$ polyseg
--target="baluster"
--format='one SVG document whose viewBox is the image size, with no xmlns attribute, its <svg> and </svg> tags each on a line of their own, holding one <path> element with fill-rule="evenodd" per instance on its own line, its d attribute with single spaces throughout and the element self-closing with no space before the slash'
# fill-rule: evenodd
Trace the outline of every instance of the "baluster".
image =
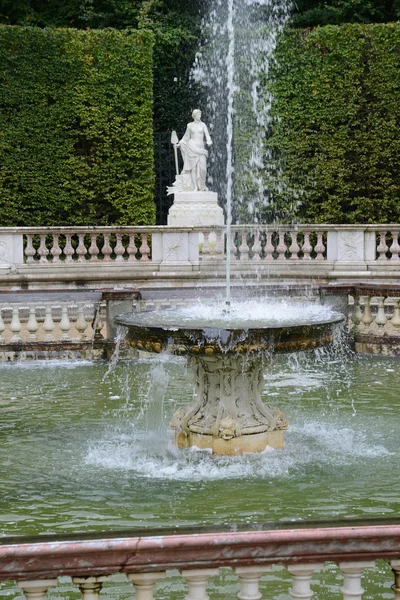
<svg viewBox="0 0 400 600">
<path fill-rule="evenodd" d="M 27 264 L 31 264 L 35 262 L 34 257 L 36 253 L 36 251 L 33 245 L 33 234 L 26 234 L 26 238 L 27 242 L 26 247 L 24 251 L 24 255 L 26 256 L 26 262 Z"/>
<path fill-rule="evenodd" d="M 374 319 L 371 312 L 370 300 L 371 300 L 369 296 L 365 296 L 364 299 L 364 310 L 363 315 L 361 319 L 361 321 L 364 325 L 368 326 L 372 323 Z"/>
<path fill-rule="evenodd" d="M 285 256 L 287 249 L 285 241 L 285 233 L 283 232 L 279 232 L 279 239 L 278 244 L 276 248 L 276 250 L 279 254 L 277 260 L 281 261 L 286 260 L 286 256 Z"/>
<path fill-rule="evenodd" d="M 78 255 L 77 262 L 81 263 L 85 261 L 85 257 L 87 253 L 87 250 L 84 241 L 85 234 L 79 233 L 78 236 L 78 245 L 76 249 L 76 254 Z"/>
<path fill-rule="evenodd" d="M 109 234 L 105 233 L 104 236 L 104 244 L 102 248 L 102 253 L 104 257 L 102 262 L 111 262 L 112 247 L 111 247 L 109 239 Z"/>
<path fill-rule="evenodd" d="M 304 241 L 302 245 L 301 249 L 303 253 L 303 259 L 301 259 L 306 261 L 311 260 L 311 256 L 312 248 L 310 241 L 310 232 L 304 232 Z"/>
<path fill-rule="evenodd" d="M 259 581 L 263 573 L 272 570 L 271 566 L 249 566 L 245 567 L 236 567 L 234 572 L 239 576 L 240 590 L 237 597 L 241 600 L 259 600 L 263 597 L 259 590 Z"/>
<path fill-rule="evenodd" d="M 351 319 L 352 321 L 355 325 L 359 325 L 361 323 L 362 319 L 362 315 L 360 303 L 360 297 L 355 295 L 354 300 L 354 307 Z"/>
<path fill-rule="evenodd" d="M 97 234 L 95 233 L 91 233 L 90 236 L 91 242 L 88 251 L 90 255 L 90 262 L 98 262 L 99 260 L 98 256 L 99 252 L 99 249 L 97 243 Z"/>
<path fill-rule="evenodd" d="M 233 259 L 237 259 L 237 253 L 236 238 L 236 234 L 233 230 L 231 233 L 230 240 L 230 252 L 231 260 Z"/>
<path fill-rule="evenodd" d="M 317 232 L 317 242 L 314 248 L 314 251 L 318 254 L 315 258 L 316 261 L 323 261 L 324 259 L 325 246 L 323 242 L 323 232 Z"/>
<path fill-rule="evenodd" d="M 2 315 L 2 310 L 0 307 L 0 342 L 4 342 L 4 336 L 5 326 L 4 321 Z"/>
<path fill-rule="evenodd" d="M 394 577 L 394 583 L 391 587 L 394 593 L 394 600 L 400 600 L 400 560 L 396 559 L 398 560 L 391 560 L 390 563 Z"/>
<path fill-rule="evenodd" d="M 210 600 L 206 590 L 209 577 L 218 575 L 219 571 L 218 569 L 192 569 L 190 570 L 182 570 L 181 573 L 188 585 L 188 593 L 185 597 L 185 600 Z"/>
<path fill-rule="evenodd" d="M 79 304 L 78 309 L 78 316 L 75 325 L 76 328 L 82 341 L 86 340 L 86 336 L 85 332 L 88 324 L 87 323 L 84 313 L 84 306 L 81 304 Z"/>
<path fill-rule="evenodd" d="M 375 323 L 380 326 L 385 326 L 388 320 L 385 313 L 384 302 L 384 298 L 382 297 L 378 297 L 378 309 L 377 314 L 375 318 Z"/>
<path fill-rule="evenodd" d="M 27 328 L 29 336 L 28 335 L 28 340 L 33 342 L 38 340 L 37 339 L 37 332 L 39 328 L 39 326 L 38 322 L 36 318 L 36 311 L 34 307 L 30 307 L 29 312 L 29 316 L 27 324 Z"/>
<path fill-rule="evenodd" d="M 240 260 L 249 260 L 249 251 L 250 249 L 248 243 L 248 232 L 249 231 L 245 230 L 240 234 L 239 233 L 240 239 L 239 252 Z"/>
<path fill-rule="evenodd" d="M 400 299 L 393 298 L 393 303 L 394 307 L 393 311 L 393 315 L 391 319 L 391 325 L 392 325 L 396 327 L 400 327 Z"/>
<path fill-rule="evenodd" d="M 399 261 L 400 246 L 398 240 L 399 236 L 399 232 L 397 231 L 393 231 L 392 233 L 393 241 L 389 249 L 389 251 L 391 254 L 391 261 Z"/>
<path fill-rule="evenodd" d="M 219 229 L 215 232 L 216 237 L 215 250 L 215 256 L 218 257 L 223 256 L 224 252 L 224 236 L 225 234 L 223 230 Z"/>
<path fill-rule="evenodd" d="M 266 239 L 265 252 L 266 254 L 265 258 L 267 261 L 271 261 L 275 258 L 273 258 L 273 254 L 275 250 L 274 246 L 272 242 L 272 237 L 273 233 L 271 232 L 266 232 Z"/>
<path fill-rule="evenodd" d="M 18 587 L 22 589 L 25 595 L 27 600 L 44 600 L 48 588 L 57 585 L 57 579 L 45 579 L 41 580 L 31 580 L 19 581 L 17 584 Z"/>
<path fill-rule="evenodd" d="M 57 263 L 61 262 L 60 257 L 62 253 L 62 249 L 60 248 L 59 241 L 59 235 L 57 234 L 53 234 L 53 244 L 51 250 L 51 254 L 53 258 L 53 263 Z"/>
<path fill-rule="evenodd" d="M 128 256 L 128 261 L 131 262 L 136 262 L 137 260 L 136 255 L 138 251 L 138 249 L 135 243 L 135 235 L 136 234 L 132 233 L 129 236 L 129 244 L 127 248 Z"/>
<path fill-rule="evenodd" d="M 323 568 L 323 563 L 315 563 L 313 564 L 299 564 L 289 565 L 287 568 L 292 577 L 292 586 L 289 593 L 293 599 L 310 600 L 313 594 L 310 585 L 312 576 L 314 572 Z"/>
<path fill-rule="evenodd" d="M 202 248 L 202 258 L 205 259 L 209 258 L 209 257 L 211 250 L 209 238 L 210 238 L 210 232 L 206 231 L 204 232 L 203 233 L 203 239 L 204 237 Z"/>
<path fill-rule="evenodd" d="M 289 232 L 289 233 L 291 237 L 291 244 L 289 248 L 290 256 L 290 260 L 295 261 L 299 260 L 298 254 L 300 250 L 300 247 L 297 241 L 297 233 L 298 232 L 294 231 L 293 232 Z"/>
<path fill-rule="evenodd" d="M 388 247 L 386 243 L 386 232 L 380 232 L 379 235 L 379 239 L 380 241 L 378 246 L 377 247 L 377 251 L 379 255 L 377 260 L 387 260 L 387 258 L 386 254 L 389 248 Z"/>
<path fill-rule="evenodd" d="M 43 328 L 45 332 L 44 339 L 44 341 L 54 341 L 54 332 L 55 326 L 52 315 L 52 307 L 50 306 L 46 306 L 45 313 L 45 319 L 43 324 Z"/>
<path fill-rule="evenodd" d="M 110 576 L 91 576 L 87 577 L 73 577 L 72 580 L 75 585 L 78 585 L 82 595 L 82 600 L 99 600 L 99 594 L 101 590 L 103 583 L 104 582 L 110 579 Z"/>
<path fill-rule="evenodd" d="M 262 251 L 261 236 L 261 230 L 258 228 L 254 230 L 254 241 L 252 249 L 253 253 L 253 258 L 257 260 L 260 260 Z"/>
<path fill-rule="evenodd" d="M 47 263 L 48 262 L 47 257 L 49 252 L 46 246 L 46 234 L 40 234 L 40 244 L 37 252 L 40 257 L 39 262 L 43 264 Z"/>
<path fill-rule="evenodd" d="M 66 258 L 66 262 L 72 262 L 73 260 L 74 249 L 72 245 L 72 235 L 71 233 L 67 233 L 65 234 L 66 242 L 64 249 L 64 254 Z"/>
<path fill-rule="evenodd" d="M 340 562 L 339 567 L 343 575 L 344 581 L 341 591 L 343 594 L 343 600 L 362 600 L 362 595 L 364 591 L 361 585 L 361 578 L 365 568 L 373 568 L 375 565 L 375 561 L 370 561 L 356 562 L 350 561 L 348 562 Z"/>
<path fill-rule="evenodd" d="M 61 311 L 62 309 L 62 313 L 60 323 L 61 336 L 61 340 L 66 341 L 70 340 L 69 332 L 71 327 L 71 322 L 69 318 L 68 311 L 68 307 L 67 305 L 63 305 Z"/>
<path fill-rule="evenodd" d="M 104 339 L 102 334 L 103 322 L 101 316 L 101 304 L 99 303 L 94 306 L 95 313 L 94 314 L 93 324 L 94 336 L 94 340 L 102 340 Z"/>
<path fill-rule="evenodd" d="M 125 252 L 125 249 L 122 243 L 122 234 L 120 233 L 116 233 L 116 244 L 114 250 L 115 255 L 116 253 L 116 257 L 115 261 L 118 262 L 124 262 L 124 260 L 123 256 Z"/>
<path fill-rule="evenodd" d="M 166 572 L 155 572 L 153 573 L 146 573 L 128 574 L 128 579 L 132 582 L 135 587 L 136 595 L 136 600 L 153 600 L 153 590 L 155 585 L 158 580 L 165 578 Z"/>
<path fill-rule="evenodd" d="M 139 259 L 143 262 L 146 262 L 150 260 L 149 256 L 150 252 L 150 248 L 148 244 L 148 234 L 146 233 L 142 233 L 141 236 L 142 241 L 140 246 L 139 251 L 141 255 L 141 259 Z"/>
<path fill-rule="evenodd" d="M 12 333 L 11 342 L 19 342 L 21 341 L 20 332 L 22 327 L 19 315 L 19 308 L 15 306 L 12 310 L 12 319 L 10 325 L 10 330 Z"/>
</svg>

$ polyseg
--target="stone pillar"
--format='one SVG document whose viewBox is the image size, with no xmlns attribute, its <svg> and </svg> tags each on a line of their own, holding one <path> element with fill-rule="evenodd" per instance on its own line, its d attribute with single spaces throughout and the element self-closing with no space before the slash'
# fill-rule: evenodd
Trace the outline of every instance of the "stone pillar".
<svg viewBox="0 0 400 600">
<path fill-rule="evenodd" d="M 323 568 L 323 563 L 310 564 L 294 564 L 287 567 L 292 576 L 292 586 L 289 592 L 291 596 L 294 600 L 311 600 L 313 593 L 310 586 L 312 576 L 314 572 Z"/>
<path fill-rule="evenodd" d="M 79 586 L 82 596 L 82 600 L 99 600 L 99 596 L 102 586 L 104 582 L 111 578 L 108 576 L 89 576 L 87 577 L 73 577 L 72 579 L 74 584 Z"/>
<path fill-rule="evenodd" d="M 152 233 L 152 263 L 160 263 L 160 270 L 174 270 L 172 271 L 186 270 L 199 264 L 199 232 L 176 230 L 170 227 L 170 230 L 165 230 L 159 233 Z"/>
<path fill-rule="evenodd" d="M 128 579 L 132 582 L 135 587 L 136 593 L 136 600 L 153 600 L 153 590 L 155 585 L 158 580 L 165 578 L 165 572 L 156 572 L 152 573 L 142 573 L 128 574 Z"/>
<path fill-rule="evenodd" d="M 364 271 L 367 269 L 366 260 L 371 260 L 371 241 L 369 236 L 367 246 L 365 238 L 366 232 L 362 229 L 353 229 L 350 227 L 344 226 L 335 230 L 329 230 L 327 240 L 327 260 L 335 262 L 334 269 L 342 271 Z"/>
<path fill-rule="evenodd" d="M 2 232 L 0 229 L 0 269 L 11 269 L 17 265 L 23 264 L 24 260 L 23 255 L 23 237 L 22 233 L 16 233 Z"/>
<path fill-rule="evenodd" d="M 375 565 L 375 561 L 348 561 L 344 562 L 340 562 L 339 567 L 343 575 L 344 581 L 343 586 L 341 590 L 343 594 L 343 600 L 362 600 L 362 595 L 364 591 L 361 585 L 361 578 L 365 568 L 373 568 Z"/>
<path fill-rule="evenodd" d="M 263 573 L 272 570 L 271 566 L 247 566 L 243 567 L 236 567 L 234 572 L 239 576 L 240 588 L 238 595 L 239 600 L 259 600 L 263 597 L 259 590 L 259 581 Z"/>
<path fill-rule="evenodd" d="M 47 591 L 49 587 L 57 586 L 57 579 L 44 579 L 42 580 L 33 580 L 19 581 L 17 585 L 22 589 L 25 595 L 27 600 L 44 600 Z"/>
<path fill-rule="evenodd" d="M 188 585 L 188 593 L 185 598 L 185 600 L 209 600 L 206 590 L 209 577 L 212 576 L 218 575 L 220 569 L 192 569 L 180 571 Z"/>
</svg>

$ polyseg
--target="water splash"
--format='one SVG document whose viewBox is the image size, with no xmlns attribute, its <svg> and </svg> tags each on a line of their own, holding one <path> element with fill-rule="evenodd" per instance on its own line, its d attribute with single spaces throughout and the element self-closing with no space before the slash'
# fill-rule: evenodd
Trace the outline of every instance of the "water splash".
<svg viewBox="0 0 400 600">
<path fill-rule="evenodd" d="M 211 156 L 209 173 L 211 186 L 226 203 L 228 225 L 233 200 L 238 201 L 245 209 L 234 209 L 233 220 L 237 220 L 247 214 L 251 221 L 257 220 L 256 208 L 259 203 L 268 203 L 269 191 L 265 189 L 265 180 L 280 179 L 279 168 L 265 142 L 271 123 L 271 111 L 272 97 L 267 82 L 271 68 L 275 62 L 274 53 L 279 35 L 282 31 L 289 17 L 292 4 L 291 0 L 212 0 L 210 9 L 202 24 L 202 45 L 197 54 L 192 72 L 193 80 L 202 85 L 205 111 L 214 143 L 214 151 Z"/>
<path fill-rule="evenodd" d="M 115 339 L 115 347 L 112 355 L 109 361 L 108 365 L 107 370 L 102 379 L 103 384 L 114 370 L 119 360 L 120 354 L 121 342 L 125 339 L 127 331 L 126 327 L 122 326 L 123 325 L 118 325 L 116 334 Z"/>
</svg>

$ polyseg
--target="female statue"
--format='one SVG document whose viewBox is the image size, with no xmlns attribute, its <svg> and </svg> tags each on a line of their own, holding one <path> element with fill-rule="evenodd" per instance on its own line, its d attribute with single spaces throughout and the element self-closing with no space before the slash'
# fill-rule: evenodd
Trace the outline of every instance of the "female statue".
<svg viewBox="0 0 400 600">
<path fill-rule="evenodd" d="M 188 124 L 184 135 L 177 145 L 180 149 L 184 163 L 182 172 L 173 186 L 180 191 L 203 191 L 207 190 L 206 186 L 207 162 L 208 153 L 204 143 L 204 138 L 208 146 L 211 146 L 212 142 L 207 126 L 201 120 L 201 110 L 195 109 L 192 114 L 193 122 Z"/>
</svg>

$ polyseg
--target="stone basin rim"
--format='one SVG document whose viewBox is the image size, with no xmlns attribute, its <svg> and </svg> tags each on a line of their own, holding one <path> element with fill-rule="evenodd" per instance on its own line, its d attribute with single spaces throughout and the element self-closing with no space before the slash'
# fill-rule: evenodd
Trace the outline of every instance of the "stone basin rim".
<svg viewBox="0 0 400 600">
<path fill-rule="evenodd" d="M 333 313 L 331 317 L 317 319 L 313 321 L 309 320 L 300 321 L 293 324 L 275 322 L 262 324 L 260 322 L 236 324 L 229 324 L 228 321 L 225 327 L 222 323 L 217 325 L 198 323 L 194 320 L 184 323 L 174 323 L 162 324 L 162 315 L 168 311 L 157 311 L 155 310 L 137 314 L 133 317 L 134 313 L 124 313 L 120 314 L 115 317 L 115 322 L 123 326 L 128 327 L 141 328 L 156 331 L 176 332 L 181 331 L 197 331 L 201 332 L 214 331 L 238 332 L 243 331 L 263 331 L 288 329 L 293 330 L 306 328 L 308 327 L 315 328 L 326 325 L 332 325 L 345 321 L 345 316 L 340 313 Z M 154 315 L 154 313 L 160 313 L 160 322 L 156 323 L 152 320 L 149 321 L 148 315 Z"/>
</svg>

